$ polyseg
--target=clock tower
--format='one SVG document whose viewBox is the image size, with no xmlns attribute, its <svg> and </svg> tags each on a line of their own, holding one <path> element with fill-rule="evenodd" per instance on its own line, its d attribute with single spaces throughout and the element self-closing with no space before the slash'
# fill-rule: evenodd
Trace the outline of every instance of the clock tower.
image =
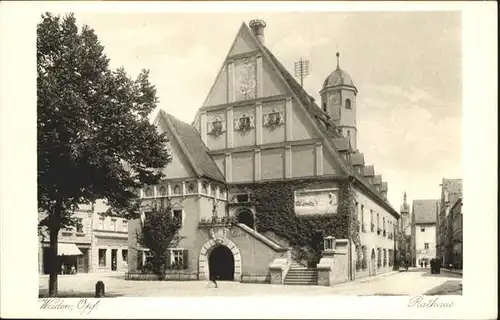
<svg viewBox="0 0 500 320">
<path fill-rule="evenodd" d="M 322 110 L 327 113 L 339 129 L 344 137 L 348 137 L 350 141 L 352 149 L 355 151 L 357 150 L 357 137 L 356 114 L 356 101 L 357 89 L 348 73 L 340 69 L 339 62 L 340 55 L 337 51 L 337 67 L 324 81 L 322 90 L 320 90 Z"/>
</svg>

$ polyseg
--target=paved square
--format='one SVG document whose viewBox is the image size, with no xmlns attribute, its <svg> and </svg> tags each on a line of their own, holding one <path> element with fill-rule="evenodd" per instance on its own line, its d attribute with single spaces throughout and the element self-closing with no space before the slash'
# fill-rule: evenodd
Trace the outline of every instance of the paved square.
<svg viewBox="0 0 500 320">
<path fill-rule="evenodd" d="M 59 292 L 61 297 L 93 297 L 96 282 L 102 280 L 105 284 L 106 297 L 166 297 L 170 296 L 183 297 L 216 296 L 225 296 L 302 295 L 409 295 L 436 294 L 442 294 L 441 291 L 451 294 L 461 294 L 461 276 L 444 272 L 437 275 L 431 275 L 429 269 L 414 269 L 407 272 L 402 272 L 393 274 L 361 279 L 351 282 L 340 284 L 333 287 L 313 286 L 299 286 L 260 284 L 250 284 L 234 282 L 219 282 L 219 287 L 215 289 L 213 283 L 205 281 L 130 281 L 124 280 L 124 274 L 93 274 L 67 275 L 59 277 Z M 40 296 L 48 296 L 48 276 L 41 276 L 39 286 Z"/>
</svg>

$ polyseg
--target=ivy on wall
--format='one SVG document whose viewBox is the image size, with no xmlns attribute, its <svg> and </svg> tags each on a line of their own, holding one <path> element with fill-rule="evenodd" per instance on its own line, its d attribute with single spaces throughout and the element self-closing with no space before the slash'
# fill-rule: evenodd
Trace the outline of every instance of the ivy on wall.
<svg viewBox="0 0 500 320">
<path fill-rule="evenodd" d="M 255 225 L 259 232 L 272 231 L 277 235 L 288 240 L 298 255 L 298 260 L 306 260 L 313 265 L 318 264 L 323 248 L 323 236 L 332 236 L 338 239 L 346 239 L 348 235 L 348 227 L 351 231 L 351 238 L 355 244 L 359 243 L 358 224 L 355 212 L 355 206 L 354 191 L 351 185 L 346 181 L 341 182 L 339 188 L 339 201 L 336 214 L 295 215 L 294 194 L 295 190 L 309 187 L 315 180 L 295 180 L 243 185 L 239 186 L 252 192 L 252 203 L 255 207 Z"/>
</svg>

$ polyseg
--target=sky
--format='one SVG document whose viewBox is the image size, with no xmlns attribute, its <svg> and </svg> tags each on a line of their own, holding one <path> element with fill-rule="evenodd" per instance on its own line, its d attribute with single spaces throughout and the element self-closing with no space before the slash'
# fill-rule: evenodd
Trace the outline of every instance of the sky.
<svg viewBox="0 0 500 320">
<path fill-rule="evenodd" d="M 359 91 L 357 97 L 358 148 L 364 155 L 366 165 L 375 165 L 375 170 L 388 184 L 388 200 L 398 211 L 406 190 L 409 203 L 415 199 L 439 199 L 441 178 L 462 178 L 461 145 L 462 76 L 461 31 L 461 17 L 459 12 L 376 12 L 226 13 L 75 13 L 78 24 L 86 24 L 94 29 L 104 47 L 114 69 L 123 66 L 130 76 L 135 77 L 143 67 L 150 70 L 150 81 L 155 84 L 160 101 L 159 107 L 184 121 L 191 123 L 206 97 L 242 22 L 257 18 L 266 20 L 265 44 L 289 71 L 293 72 L 293 62 L 303 56 L 310 61 L 310 74 L 303 80 L 306 91 L 318 101 L 323 80 L 336 68 L 336 52 L 340 51 L 340 67 L 349 73 Z"/>
</svg>

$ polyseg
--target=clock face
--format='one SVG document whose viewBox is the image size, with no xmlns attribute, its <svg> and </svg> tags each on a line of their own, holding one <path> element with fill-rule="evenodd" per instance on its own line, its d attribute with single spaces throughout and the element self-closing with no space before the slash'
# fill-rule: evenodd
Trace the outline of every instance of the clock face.
<svg viewBox="0 0 500 320">
<path fill-rule="evenodd" d="M 330 104 L 340 104 L 340 92 L 334 92 L 329 95 L 329 100 Z"/>
</svg>

